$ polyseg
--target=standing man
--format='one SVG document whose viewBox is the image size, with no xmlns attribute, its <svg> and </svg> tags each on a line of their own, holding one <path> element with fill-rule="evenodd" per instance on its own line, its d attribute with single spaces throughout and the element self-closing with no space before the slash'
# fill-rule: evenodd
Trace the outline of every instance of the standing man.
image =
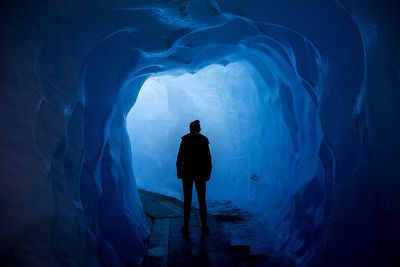
<svg viewBox="0 0 400 267">
<path fill-rule="evenodd" d="M 206 182 L 210 179 L 212 167 L 211 159 L 211 155 L 209 147 L 209 139 L 200 133 L 201 129 L 199 120 L 196 120 L 190 123 L 190 133 L 183 136 L 182 139 L 176 161 L 177 173 L 178 178 L 182 179 L 182 183 L 184 196 L 184 224 L 182 228 L 182 233 L 187 234 L 189 233 L 189 224 L 191 208 L 193 182 L 195 185 L 198 197 L 199 210 L 202 228 L 202 233 L 207 234 L 209 230 L 206 219 L 207 214 L 206 199 Z"/>
</svg>

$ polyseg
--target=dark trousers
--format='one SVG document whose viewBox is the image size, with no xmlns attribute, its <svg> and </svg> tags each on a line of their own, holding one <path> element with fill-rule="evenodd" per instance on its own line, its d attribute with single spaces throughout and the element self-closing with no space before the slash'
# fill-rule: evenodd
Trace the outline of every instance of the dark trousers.
<svg viewBox="0 0 400 267">
<path fill-rule="evenodd" d="M 207 212 L 206 201 L 206 181 L 203 179 L 197 179 L 183 178 L 182 181 L 184 197 L 184 224 L 188 226 L 189 224 L 191 209 L 192 196 L 193 184 L 194 182 L 196 189 L 198 198 L 199 208 L 199 213 L 201 221 L 202 226 L 207 226 L 206 217 Z"/>
</svg>

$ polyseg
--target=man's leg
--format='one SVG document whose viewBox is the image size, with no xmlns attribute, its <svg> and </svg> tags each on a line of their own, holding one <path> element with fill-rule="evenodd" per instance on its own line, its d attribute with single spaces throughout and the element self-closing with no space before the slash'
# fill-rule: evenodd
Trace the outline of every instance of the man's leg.
<svg viewBox="0 0 400 267">
<path fill-rule="evenodd" d="M 192 195 L 193 183 L 192 179 L 188 178 L 183 178 L 182 181 L 183 190 L 184 198 L 184 227 L 186 227 L 187 228 L 182 230 L 188 230 L 190 217 L 191 209 Z"/>
<path fill-rule="evenodd" d="M 198 197 L 199 209 L 200 217 L 202 226 L 202 230 L 208 232 L 207 219 L 207 215 L 206 196 L 206 181 L 203 179 L 196 179 L 195 182 L 196 189 Z"/>
</svg>

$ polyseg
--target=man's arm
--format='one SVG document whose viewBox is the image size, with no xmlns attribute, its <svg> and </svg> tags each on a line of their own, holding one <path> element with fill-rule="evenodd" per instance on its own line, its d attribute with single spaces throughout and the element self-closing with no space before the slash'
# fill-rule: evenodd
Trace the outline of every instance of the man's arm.
<svg viewBox="0 0 400 267">
<path fill-rule="evenodd" d="M 206 168 L 207 166 L 206 171 L 207 175 L 206 177 L 206 181 L 209 181 L 211 176 L 212 168 L 212 161 L 211 154 L 208 143 L 206 146 Z"/>
<path fill-rule="evenodd" d="M 183 167 L 184 163 L 183 159 L 184 149 L 184 144 L 183 139 L 180 144 L 180 146 L 178 152 L 176 163 L 176 165 L 177 177 L 181 179 L 183 178 Z"/>
</svg>

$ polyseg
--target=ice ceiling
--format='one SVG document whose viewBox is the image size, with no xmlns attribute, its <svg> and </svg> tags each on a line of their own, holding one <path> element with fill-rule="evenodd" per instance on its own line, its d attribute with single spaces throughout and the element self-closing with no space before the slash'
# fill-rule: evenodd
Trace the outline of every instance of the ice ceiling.
<svg viewBox="0 0 400 267">
<path fill-rule="evenodd" d="M 50 4 L 36 9 L 25 20 L 38 20 L 35 30 L 27 31 L 34 56 L 31 65 L 36 88 L 33 117 L 33 140 L 36 162 L 44 181 L 35 192 L 45 192 L 34 202 L 37 208 L 21 211 L 25 219 L 47 218 L 37 226 L 53 230 L 42 234 L 51 241 L 48 260 L 38 256 L 37 263 L 56 263 L 62 261 L 68 265 L 138 265 L 143 257 L 150 228 L 142 209 L 132 165 L 138 152 L 138 183 L 149 190 L 162 179 L 157 191 L 176 196 L 179 182 L 174 175 L 174 163 L 179 137 L 187 131 L 188 121 L 200 118 L 205 134 L 210 137 L 216 167 L 210 185 L 210 198 L 234 200 L 239 206 L 264 214 L 276 236 L 274 247 L 302 266 L 312 265 L 336 266 L 344 259 L 351 260 L 353 256 L 338 251 L 347 243 L 349 247 L 358 242 L 358 236 L 349 239 L 339 230 L 349 213 L 356 218 L 359 211 L 343 212 L 348 200 L 354 197 L 343 184 L 358 171 L 371 139 L 371 135 L 366 103 L 366 78 L 368 49 L 377 36 L 374 27 L 336 1 L 282 1 L 275 3 L 268 1 L 142 1 L 89 4 L 85 1 L 60 8 Z M 19 238 L 6 234 L 17 232 L 21 219 L 10 210 L 3 235 L 17 243 Z M 167 147 L 160 153 L 155 142 L 164 138 Z M 150 160 L 159 168 L 145 168 Z M 44 35 L 41 31 L 43 25 L 51 25 Z M 16 260 L 30 262 L 31 257 Z M 216 193 L 220 188 L 225 188 L 221 195 Z M 60 14 L 52 13 L 53 8 L 59 10 Z M 189 79 L 197 79 L 202 86 Z M 26 198 L 37 196 L 27 193 Z M 164 177 L 156 177 L 157 171 Z M 170 129 L 165 136 L 164 129 Z"/>
</svg>

